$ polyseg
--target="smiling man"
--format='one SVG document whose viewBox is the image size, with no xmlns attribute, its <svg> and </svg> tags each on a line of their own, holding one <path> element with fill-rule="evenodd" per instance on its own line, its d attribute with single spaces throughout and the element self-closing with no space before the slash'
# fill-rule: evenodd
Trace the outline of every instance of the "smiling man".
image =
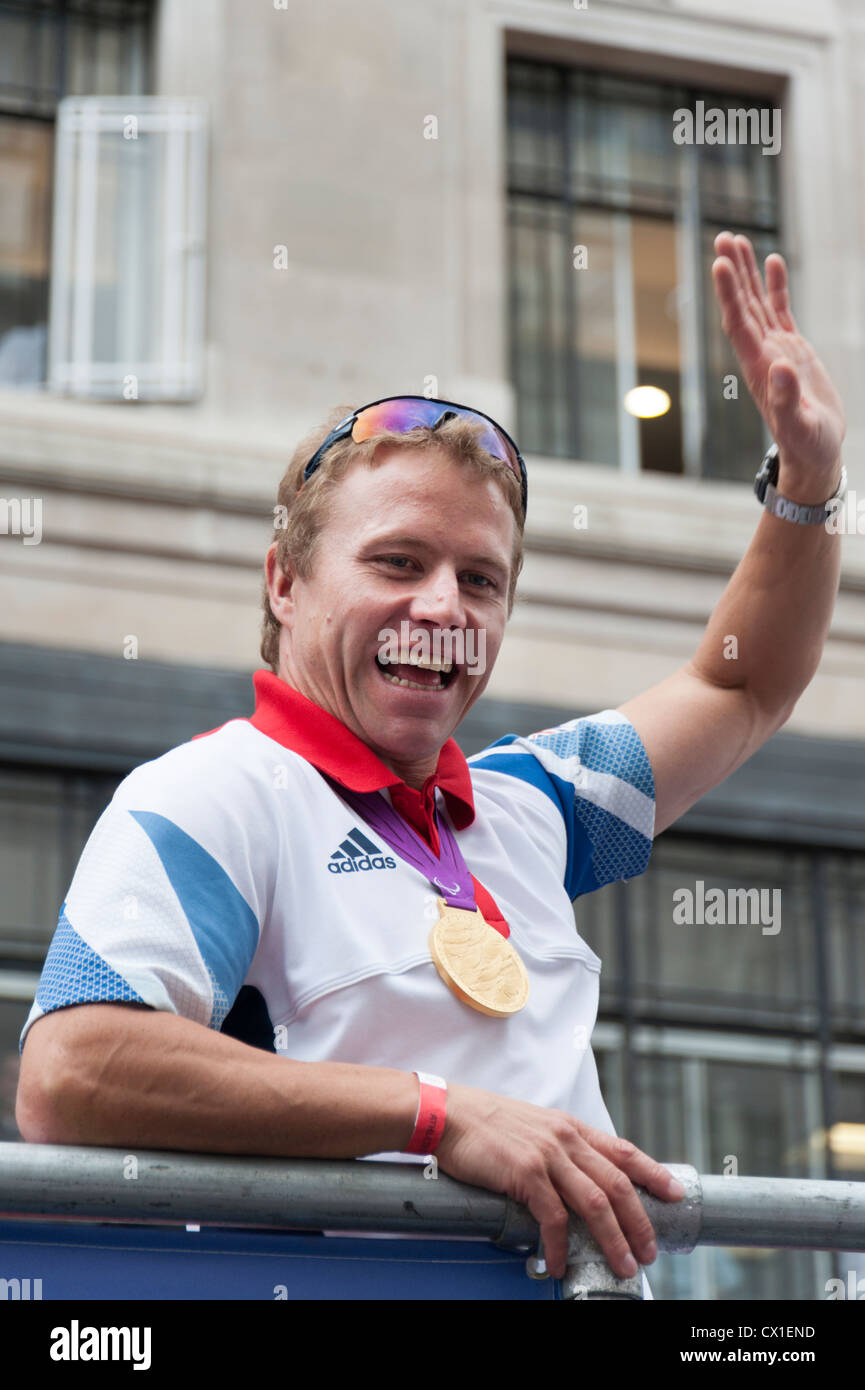
<svg viewBox="0 0 865 1390">
<path fill-rule="evenodd" d="M 328 423 L 298 447 L 279 490 L 280 535 L 267 553 L 262 654 L 269 669 L 255 673 L 256 712 L 175 749 L 127 777 L 96 827 L 76 870 L 23 1037 L 17 1120 L 27 1140 L 295 1156 L 402 1158 L 435 1154 L 442 1171 L 524 1201 L 540 1223 L 550 1273 L 564 1274 L 568 1207 L 584 1217 L 617 1274 L 627 1277 L 656 1257 L 652 1228 L 632 1184 L 672 1201 L 682 1194 L 661 1164 L 614 1134 L 589 1043 L 597 1012 L 599 960 L 575 930 L 571 903 L 581 895 L 645 871 L 653 837 L 743 762 L 785 722 L 819 662 L 839 579 L 839 542 L 821 522 L 840 484 L 844 413 L 823 368 L 791 320 L 782 258 L 769 257 L 765 290 L 747 239 L 721 235 L 714 270 L 724 325 L 781 453 L 755 537 L 720 601 L 692 662 L 623 706 L 520 738 L 508 737 L 466 761 L 451 735 L 486 687 L 505 633 L 521 562 L 527 488 L 523 459 L 502 427 L 466 407 L 415 397 L 388 398 Z M 739 660 L 724 660 L 727 636 L 738 636 Z"/>
</svg>

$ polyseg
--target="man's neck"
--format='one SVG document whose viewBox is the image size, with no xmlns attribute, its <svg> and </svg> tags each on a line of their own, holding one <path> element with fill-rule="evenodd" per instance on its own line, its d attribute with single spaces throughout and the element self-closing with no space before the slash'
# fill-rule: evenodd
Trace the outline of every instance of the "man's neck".
<svg viewBox="0 0 865 1390">
<path fill-rule="evenodd" d="M 407 761 L 395 760 L 387 751 L 367 742 L 362 735 L 351 729 L 335 710 L 331 709 L 326 701 L 322 700 L 316 691 L 304 688 L 305 683 L 295 678 L 284 659 L 280 661 L 278 674 L 280 679 L 293 689 L 330 714 L 364 742 L 371 752 L 390 770 L 403 780 L 407 786 L 420 791 L 429 777 L 436 771 L 441 750 L 437 750 L 435 754 Z"/>
</svg>

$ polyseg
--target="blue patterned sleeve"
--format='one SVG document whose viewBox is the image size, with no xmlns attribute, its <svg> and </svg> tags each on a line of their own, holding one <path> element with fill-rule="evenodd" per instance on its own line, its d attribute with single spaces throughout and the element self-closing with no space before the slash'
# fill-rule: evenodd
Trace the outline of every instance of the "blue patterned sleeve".
<svg viewBox="0 0 865 1390">
<path fill-rule="evenodd" d="M 640 876 L 648 866 L 654 833 L 655 787 L 651 765 L 637 730 L 623 714 L 609 709 L 592 716 L 579 718 L 525 737 L 506 736 L 470 759 L 471 767 L 501 772 L 533 786 L 553 802 L 563 819 L 567 840 L 565 886 L 571 900 L 614 882 Z"/>
<path fill-rule="evenodd" d="M 149 809 L 130 809 L 121 802 L 126 787 L 137 785 L 129 778 L 97 822 L 82 853 L 42 969 L 36 997 L 19 1039 L 20 1052 L 32 1023 L 45 1014 L 75 1004 L 129 1002 L 176 1013 L 219 1030 L 239 990 L 258 943 L 259 929 L 255 913 L 236 885 L 247 851 L 240 835 L 233 840 L 235 865 L 219 862 L 199 841 L 169 818 Z"/>
</svg>

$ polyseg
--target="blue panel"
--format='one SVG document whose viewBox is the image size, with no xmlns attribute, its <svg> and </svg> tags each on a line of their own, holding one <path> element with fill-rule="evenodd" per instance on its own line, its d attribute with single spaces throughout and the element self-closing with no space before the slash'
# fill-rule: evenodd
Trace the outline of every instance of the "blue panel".
<svg viewBox="0 0 865 1390">
<path fill-rule="evenodd" d="M 556 756 L 565 759 L 578 755 L 582 766 L 589 770 L 612 775 L 627 782 L 651 799 L 655 798 L 654 776 L 643 743 L 633 725 L 628 721 L 620 723 L 594 723 L 590 719 L 582 721 L 576 729 L 559 729 L 554 732 L 533 734 L 531 742 L 552 751 Z"/>
<path fill-rule="evenodd" d="M 76 932 L 66 916 L 64 903 L 42 970 L 35 1000 L 44 1014 L 71 1004 L 114 1001 L 144 1003 L 139 994 L 95 951 Z"/>
<path fill-rule="evenodd" d="M 253 912 L 221 865 L 194 839 L 167 818 L 152 812 L 132 811 L 131 815 L 139 822 L 153 843 L 188 921 L 214 988 L 214 1008 L 211 1027 L 220 1028 L 246 976 L 258 943 L 258 924 Z"/>
<path fill-rule="evenodd" d="M 5 1278 L 29 1279 L 31 1300 L 38 1289 L 43 1301 L 108 1299 L 129 1300 L 389 1300 L 517 1300 L 550 1301 L 562 1298 L 559 1280 L 532 1280 L 525 1272 L 526 1255 L 501 1250 L 486 1242 L 346 1238 L 309 1234 L 281 1234 L 206 1228 L 199 1232 L 138 1226 L 6 1220 L 0 1223 L 0 1271 Z"/>
<path fill-rule="evenodd" d="M 504 752 L 486 756 L 470 764 L 471 769 L 480 768 L 514 777 L 537 788 L 551 800 L 563 818 L 567 848 L 565 870 L 563 882 L 570 900 L 597 887 L 592 870 L 592 843 L 576 813 L 576 792 L 574 784 L 546 770 L 536 758 L 522 754 Z"/>
</svg>

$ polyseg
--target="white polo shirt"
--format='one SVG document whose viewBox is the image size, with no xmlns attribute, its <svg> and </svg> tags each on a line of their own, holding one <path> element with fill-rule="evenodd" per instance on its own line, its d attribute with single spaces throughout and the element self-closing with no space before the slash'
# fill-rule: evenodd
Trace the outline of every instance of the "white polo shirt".
<svg viewBox="0 0 865 1390">
<path fill-rule="evenodd" d="M 613 709 L 523 737 L 505 737 L 466 761 L 453 739 L 442 750 L 437 769 L 420 792 L 407 787 L 346 727 L 269 672 L 255 673 L 256 710 L 137 768 L 122 782 L 88 839 L 63 906 L 20 1046 L 36 1017 L 69 1004 L 131 1000 L 175 1013 L 299 1061 L 339 1061 L 436 1073 L 449 1081 L 564 1110 L 613 1135 L 615 1131 L 602 1097 L 590 1040 L 596 1017 L 601 960 L 576 931 L 571 900 L 611 882 L 636 877 L 648 867 L 654 828 L 654 781 L 647 755 L 632 723 Z M 427 946 L 438 896 L 423 875 L 397 855 L 336 794 L 317 768 L 357 791 L 385 790 L 392 803 L 439 850 L 431 809 L 449 820 L 475 883 L 478 904 L 488 920 L 503 920 L 530 976 L 530 995 L 524 1010 L 505 1019 L 485 1016 L 454 997 L 438 974 Z M 367 1157 L 422 1161 L 419 1155 L 377 1154 Z"/>
</svg>

